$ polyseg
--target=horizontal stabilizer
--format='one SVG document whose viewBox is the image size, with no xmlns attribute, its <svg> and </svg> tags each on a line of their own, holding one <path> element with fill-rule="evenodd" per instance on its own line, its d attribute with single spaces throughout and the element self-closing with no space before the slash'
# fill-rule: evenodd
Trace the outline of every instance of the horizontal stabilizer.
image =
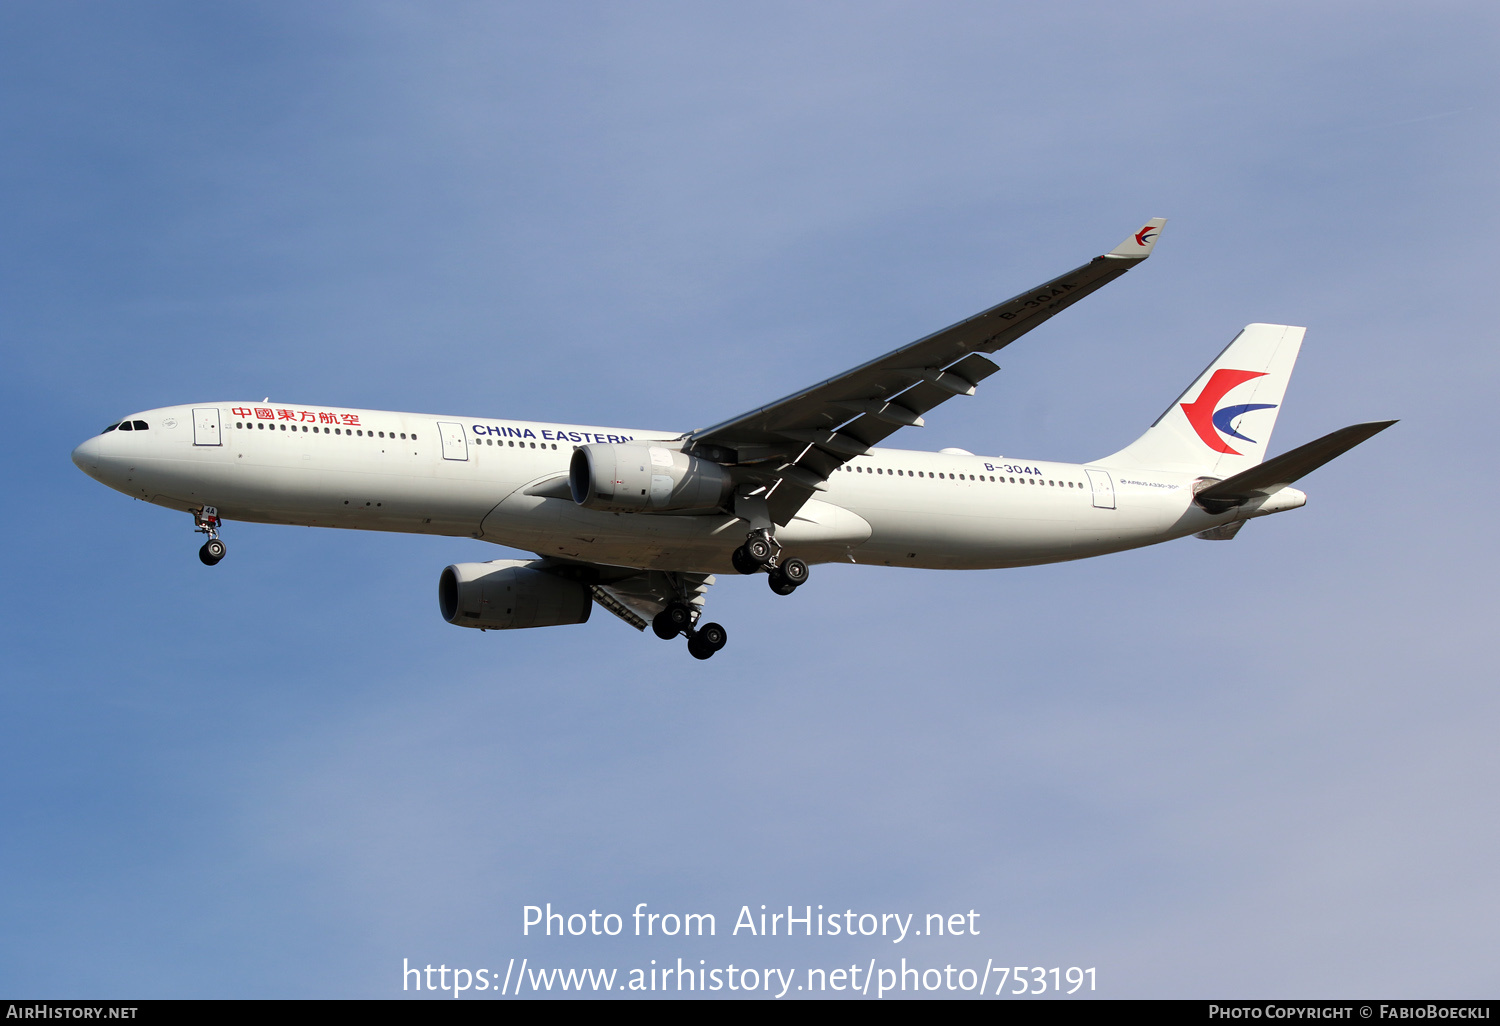
<svg viewBox="0 0 1500 1026">
<path fill-rule="evenodd" d="M 1218 513 L 1243 504 L 1253 498 L 1272 495 L 1395 423 L 1391 421 L 1358 424 L 1343 428 L 1198 491 L 1195 498 L 1199 505 L 1210 512 Z"/>
</svg>

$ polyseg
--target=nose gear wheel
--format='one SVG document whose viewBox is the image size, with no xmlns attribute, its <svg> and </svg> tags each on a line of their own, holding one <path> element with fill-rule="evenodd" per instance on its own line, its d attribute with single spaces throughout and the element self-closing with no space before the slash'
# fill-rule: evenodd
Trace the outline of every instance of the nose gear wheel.
<svg viewBox="0 0 1500 1026">
<path fill-rule="evenodd" d="M 194 513 L 195 531 L 207 535 L 207 539 L 198 552 L 201 563 L 210 566 L 216 565 L 226 555 L 227 547 L 219 537 L 219 527 L 221 522 L 218 516 L 216 507 L 205 506 L 200 510 Z"/>
</svg>

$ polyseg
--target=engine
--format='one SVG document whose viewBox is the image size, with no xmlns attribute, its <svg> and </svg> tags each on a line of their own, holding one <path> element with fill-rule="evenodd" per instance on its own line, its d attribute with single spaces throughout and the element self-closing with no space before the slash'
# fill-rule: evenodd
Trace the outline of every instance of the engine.
<svg viewBox="0 0 1500 1026">
<path fill-rule="evenodd" d="M 728 497 L 735 486 L 727 470 L 719 464 L 659 446 L 628 444 L 589 444 L 575 449 L 570 466 L 569 481 L 573 501 L 585 508 L 611 512 L 663 512 L 718 508 Z"/>
<path fill-rule="evenodd" d="M 540 569 L 540 561 L 499 560 L 483 563 L 467 563 L 448 566 L 441 574 L 439 589 L 440 610 L 445 620 L 454 625 L 484 629 L 514 629 L 582 623 L 588 621 L 592 608 L 592 597 L 587 585 L 561 578 Z"/>
</svg>

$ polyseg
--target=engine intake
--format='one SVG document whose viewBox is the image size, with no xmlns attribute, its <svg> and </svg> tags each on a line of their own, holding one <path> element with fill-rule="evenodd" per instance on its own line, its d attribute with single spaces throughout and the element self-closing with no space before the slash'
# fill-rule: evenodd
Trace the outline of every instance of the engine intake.
<svg viewBox="0 0 1500 1026">
<path fill-rule="evenodd" d="M 569 483 L 574 502 L 588 509 L 613 512 L 665 512 L 717 508 L 727 499 L 735 486 L 727 470 L 719 464 L 659 446 L 623 444 L 593 444 L 576 447 L 570 464 Z"/>
<path fill-rule="evenodd" d="M 445 620 L 454 625 L 484 629 L 517 629 L 582 623 L 587 621 L 592 610 L 592 594 L 586 585 L 561 578 L 538 568 L 543 565 L 540 561 L 499 560 L 490 562 L 449 565 L 441 574 L 439 588 L 440 610 Z"/>
</svg>

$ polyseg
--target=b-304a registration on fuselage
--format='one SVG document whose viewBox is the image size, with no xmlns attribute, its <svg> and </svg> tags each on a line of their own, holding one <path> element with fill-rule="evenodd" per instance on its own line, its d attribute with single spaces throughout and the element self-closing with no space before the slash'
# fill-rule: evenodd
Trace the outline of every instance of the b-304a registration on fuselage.
<svg viewBox="0 0 1500 1026">
<path fill-rule="evenodd" d="M 190 514 L 205 539 L 199 559 L 212 566 L 225 556 L 222 525 L 230 520 L 473 537 L 535 553 L 537 558 L 454 564 L 439 575 L 439 607 L 447 622 L 488 631 L 583 623 L 597 605 L 635 627 L 665 638 L 686 637 L 691 655 L 706 660 L 726 644 L 727 631 L 701 616 L 713 573 L 765 574 L 773 592 L 788 596 L 808 581 L 810 564 L 829 562 L 951 569 L 1001 568 L 1077 559 L 1184 537 L 1230 540 L 1248 520 L 1302 506 L 1306 496 L 1291 484 L 1394 422 L 1354 424 L 1268 460 L 1267 447 L 1305 329 L 1273 324 L 1247 325 L 1140 438 L 1113 454 L 1085 464 L 890 448 L 878 444 L 955 396 L 969 395 L 998 368 L 989 355 L 1148 258 L 1165 221 L 1155 218 L 1112 250 L 1042 285 L 857 368 L 720 424 L 688 432 L 375 411 L 270 402 L 207 402 L 135 413 L 75 448 L 73 461 L 90 476 L 128 495 Z"/>
</svg>

